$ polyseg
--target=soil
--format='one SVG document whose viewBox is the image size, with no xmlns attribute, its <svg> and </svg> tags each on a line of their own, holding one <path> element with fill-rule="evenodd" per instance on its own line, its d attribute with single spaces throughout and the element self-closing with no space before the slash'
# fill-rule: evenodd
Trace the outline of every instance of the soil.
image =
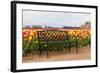
<svg viewBox="0 0 100 73">
<path fill-rule="evenodd" d="M 77 55 L 76 50 L 75 48 L 71 48 L 71 52 L 67 51 L 69 50 L 59 52 L 55 51 L 57 52 L 49 52 L 49 56 L 48 58 L 44 52 L 41 56 L 37 55 L 34 55 L 30 54 L 26 56 L 22 57 L 22 62 L 25 63 L 35 62 L 39 62 L 52 61 L 59 61 L 72 60 L 86 60 L 91 59 L 91 48 L 90 50 L 89 46 L 85 46 L 87 47 L 79 48 L 78 47 L 78 51 L 79 51 Z"/>
</svg>

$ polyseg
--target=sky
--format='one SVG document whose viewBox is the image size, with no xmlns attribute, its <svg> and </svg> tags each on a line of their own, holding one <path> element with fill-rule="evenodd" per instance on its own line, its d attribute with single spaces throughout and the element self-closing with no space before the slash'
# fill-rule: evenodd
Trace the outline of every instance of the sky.
<svg viewBox="0 0 100 73">
<path fill-rule="evenodd" d="M 79 13 L 71 12 L 59 12 L 45 11 L 30 11 L 26 10 L 28 11 L 24 10 L 23 13 L 23 27 L 28 26 L 37 25 L 41 25 L 43 27 L 47 26 L 60 28 L 64 26 L 78 27 L 82 25 L 87 21 L 91 21 L 91 14 L 89 13 L 81 13 L 77 12 Z"/>
</svg>

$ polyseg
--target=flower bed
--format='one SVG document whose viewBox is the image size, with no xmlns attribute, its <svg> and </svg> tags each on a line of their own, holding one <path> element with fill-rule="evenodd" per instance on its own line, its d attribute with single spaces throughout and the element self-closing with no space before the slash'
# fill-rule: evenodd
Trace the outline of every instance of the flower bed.
<svg viewBox="0 0 100 73">
<path fill-rule="evenodd" d="M 38 42 L 39 44 L 37 37 L 37 31 L 39 31 L 34 29 L 28 30 L 24 30 L 23 28 L 23 45 L 22 43 L 23 47 L 23 56 L 24 56 L 30 53 L 34 54 L 38 54 L 39 52 L 39 46 Z M 89 32 L 90 31 L 84 30 L 68 30 L 65 32 L 68 32 L 69 37 L 70 35 L 69 39 L 71 43 L 70 42 L 71 47 L 75 47 L 76 39 L 75 37 L 77 37 L 78 43 L 78 47 L 83 47 L 89 45 L 91 41 L 91 36 Z M 52 47 L 48 50 L 52 51 L 56 51 L 54 50 L 59 51 L 60 51 L 64 49 L 65 47 L 67 49 L 68 48 L 68 44 L 66 44 L 65 45 L 65 41 L 67 43 L 68 41 L 69 40 L 64 40 L 64 43 L 63 41 L 61 42 L 56 41 L 58 42 L 55 41 L 49 41 L 49 46 Z M 58 34 L 59 36 L 59 33 L 55 34 L 57 35 Z M 61 37 L 63 36 L 61 35 L 60 35 Z M 45 42 L 40 42 L 43 43 Z"/>
</svg>

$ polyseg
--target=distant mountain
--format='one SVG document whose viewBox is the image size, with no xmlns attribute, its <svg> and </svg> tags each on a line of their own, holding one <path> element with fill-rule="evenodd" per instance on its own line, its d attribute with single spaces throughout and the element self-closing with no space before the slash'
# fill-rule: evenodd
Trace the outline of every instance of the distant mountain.
<svg viewBox="0 0 100 73">
<path fill-rule="evenodd" d="M 62 27 L 65 29 L 80 29 L 80 27 L 75 27 L 67 26 Z"/>
<path fill-rule="evenodd" d="M 91 23 L 88 21 L 84 23 L 84 24 L 79 27 L 66 26 L 62 27 L 65 29 L 91 29 Z"/>
</svg>

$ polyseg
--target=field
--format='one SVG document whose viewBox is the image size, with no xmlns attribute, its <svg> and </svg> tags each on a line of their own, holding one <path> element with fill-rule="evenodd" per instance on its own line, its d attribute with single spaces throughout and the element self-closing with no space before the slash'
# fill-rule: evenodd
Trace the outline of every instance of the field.
<svg viewBox="0 0 100 73">
<path fill-rule="evenodd" d="M 54 53 L 56 52 L 51 52 L 49 53 L 50 57 L 48 58 L 44 55 L 46 54 L 42 54 L 42 57 L 39 57 L 39 56 L 35 54 L 36 55 L 31 54 L 27 54 L 29 55 L 23 57 L 23 62 L 25 63 L 29 62 L 27 63 L 38 62 L 44 62 L 49 61 L 47 62 L 52 61 L 67 61 L 71 60 L 69 61 L 76 60 L 87 60 L 91 59 L 91 51 L 90 53 L 91 49 L 88 47 L 90 46 L 86 46 L 82 48 L 78 48 L 81 50 L 79 50 L 79 54 L 78 55 L 75 51 L 75 48 L 73 48 L 71 49 L 71 53 L 68 53 L 68 51 L 64 53 L 65 52 L 58 52 Z"/>
<path fill-rule="evenodd" d="M 67 60 L 79 60 L 86 59 L 90 59 L 90 51 L 91 45 L 90 47 L 91 41 L 91 37 L 90 33 L 91 34 L 90 30 L 84 29 L 62 29 L 58 28 L 54 30 L 59 30 L 68 32 L 68 34 L 70 37 L 69 39 L 71 43 L 71 53 L 68 53 L 68 46 L 69 45 L 65 44 L 65 47 L 63 47 L 64 43 L 52 42 L 49 43 L 50 47 L 49 52 L 50 57 L 48 58 L 44 56 L 46 55 L 44 51 L 44 53 L 40 58 L 39 55 L 39 47 L 38 42 L 39 44 L 37 37 L 37 31 L 47 30 L 51 30 L 50 28 L 48 29 L 43 29 L 45 28 L 41 29 L 34 29 L 36 28 L 32 29 L 24 29 L 23 27 L 23 35 L 22 33 L 23 37 L 23 60 L 21 61 L 26 62 L 31 62 L 46 61 L 52 61 Z M 76 54 L 75 50 L 73 49 L 75 49 L 75 45 L 76 41 L 75 42 L 76 38 L 74 37 L 77 37 L 78 43 L 79 54 Z M 64 41 L 68 42 L 67 40 Z M 67 52 L 67 53 L 65 52 L 66 50 Z"/>
</svg>

